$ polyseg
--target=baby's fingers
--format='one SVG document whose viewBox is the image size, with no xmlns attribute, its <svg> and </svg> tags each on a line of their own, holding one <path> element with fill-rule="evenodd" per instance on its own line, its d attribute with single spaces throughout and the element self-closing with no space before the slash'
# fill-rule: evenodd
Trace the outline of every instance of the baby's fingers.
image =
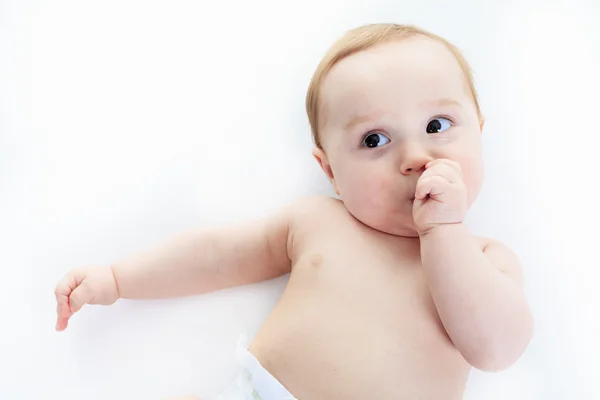
<svg viewBox="0 0 600 400">
<path fill-rule="evenodd" d="M 57 304 L 57 320 L 55 329 L 58 331 L 62 331 L 66 329 L 68 324 L 68 321 L 72 313 L 70 312 L 69 305 L 65 303 L 66 304 Z"/>
<path fill-rule="evenodd" d="M 417 185 L 415 194 L 415 198 L 419 200 L 424 200 L 428 195 L 434 199 L 439 196 L 444 194 L 445 190 L 451 185 L 445 178 L 435 175 L 434 176 L 430 176 L 420 179 Z"/>
<path fill-rule="evenodd" d="M 68 319 L 72 313 L 71 313 L 69 305 L 69 296 L 72 291 L 72 287 L 76 287 L 77 285 L 72 275 L 67 275 L 60 281 L 55 290 L 55 295 L 57 304 L 56 308 L 57 316 L 56 330 L 61 331 L 66 328 Z"/>
<path fill-rule="evenodd" d="M 68 324 L 68 321 L 72 315 L 78 311 L 86 304 L 92 301 L 93 297 L 89 288 L 84 282 L 73 290 L 68 297 L 66 301 L 60 301 L 57 305 L 57 312 L 58 316 L 57 319 L 56 330 L 61 331 L 67 328 Z"/>
<path fill-rule="evenodd" d="M 56 330 L 61 331 L 67 328 L 69 318 L 71 317 L 73 313 L 80 309 L 83 304 L 79 305 L 77 309 L 74 309 L 72 299 L 73 293 L 81 291 L 79 290 L 84 279 L 82 274 L 75 272 L 73 272 L 64 277 L 57 286 L 55 290 L 55 295 L 57 303 L 57 317 Z M 79 293 L 76 298 L 83 297 Z"/>
<path fill-rule="evenodd" d="M 92 292 L 86 282 L 82 282 L 82 284 L 77 287 L 71 294 L 69 300 L 71 313 L 75 313 L 81 309 L 85 304 L 89 303 L 93 300 L 93 296 Z"/>
</svg>

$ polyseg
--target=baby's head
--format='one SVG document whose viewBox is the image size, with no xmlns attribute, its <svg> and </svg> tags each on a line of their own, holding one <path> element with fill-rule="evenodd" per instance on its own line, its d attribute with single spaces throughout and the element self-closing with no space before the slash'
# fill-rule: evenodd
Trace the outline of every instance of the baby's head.
<svg viewBox="0 0 600 400">
<path fill-rule="evenodd" d="M 433 159 L 446 158 L 456 162 L 461 166 L 468 193 L 468 206 L 473 203 L 482 185 L 483 171 L 481 136 L 483 122 L 470 69 L 459 50 L 442 38 L 412 26 L 388 24 L 378 24 L 359 27 L 348 32 L 331 47 L 315 71 L 307 93 L 306 106 L 315 145 L 313 153 L 349 212 L 362 223 L 384 232 L 405 236 L 416 236 L 412 213 L 415 185 L 426 164 Z"/>
</svg>

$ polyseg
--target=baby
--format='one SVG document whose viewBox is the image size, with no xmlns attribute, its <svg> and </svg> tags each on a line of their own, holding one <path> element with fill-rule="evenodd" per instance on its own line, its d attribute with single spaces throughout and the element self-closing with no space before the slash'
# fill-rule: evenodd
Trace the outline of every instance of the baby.
<svg viewBox="0 0 600 400">
<path fill-rule="evenodd" d="M 254 283 L 291 273 L 285 291 L 250 345 L 239 344 L 240 375 L 219 398 L 277 400 L 390 399 L 461 400 L 471 366 L 484 371 L 499 371 L 512 365 L 523 353 L 532 337 L 533 321 L 523 290 L 521 266 L 514 253 L 498 241 L 473 236 L 463 223 L 467 211 L 476 198 L 483 182 L 482 139 L 483 120 L 468 63 L 456 48 L 441 37 L 413 26 L 389 24 L 364 25 L 348 32 L 331 47 L 319 65 L 308 88 L 306 106 L 315 145 L 313 154 L 339 198 L 317 197 L 299 200 L 267 219 L 241 225 L 190 231 L 155 249 L 105 267 L 80 268 L 70 272 L 56 287 L 57 331 L 66 329 L 69 318 L 86 304 L 112 304 L 118 299 L 149 299 L 196 295 L 234 286 Z"/>
</svg>

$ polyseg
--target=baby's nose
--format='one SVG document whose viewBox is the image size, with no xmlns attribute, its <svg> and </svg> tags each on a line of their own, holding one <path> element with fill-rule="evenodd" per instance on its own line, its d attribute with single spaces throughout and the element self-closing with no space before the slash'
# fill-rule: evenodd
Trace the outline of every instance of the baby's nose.
<svg viewBox="0 0 600 400">
<path fill-rule="evenodd" d="M 425 169 L 425 165 L 429 162 L 433 160 L 433 158 L 425 153 L 419 152 L 420 153 L 407 154 L 402 160 L 400 166 L 401 173 L 404 175 L 409 175 L 417 173 L 422 173 Z"/>
</svg>

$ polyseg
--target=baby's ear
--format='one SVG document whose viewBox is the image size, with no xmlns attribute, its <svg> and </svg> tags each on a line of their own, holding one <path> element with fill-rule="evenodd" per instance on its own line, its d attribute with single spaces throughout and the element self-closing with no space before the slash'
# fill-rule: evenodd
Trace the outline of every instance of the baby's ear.
<svg viewBox="0 0 600 400">
<path fill-rule="evenodd" d="M 336 194 L 339 195 L 339 192 L 331 166 L 329 163 L 328 157 L 324 150 L 318 147 L 314 147 L 312 152 L 313 156 L 317 161 L 324 172 L 330 181 Z"/>
</svg>

